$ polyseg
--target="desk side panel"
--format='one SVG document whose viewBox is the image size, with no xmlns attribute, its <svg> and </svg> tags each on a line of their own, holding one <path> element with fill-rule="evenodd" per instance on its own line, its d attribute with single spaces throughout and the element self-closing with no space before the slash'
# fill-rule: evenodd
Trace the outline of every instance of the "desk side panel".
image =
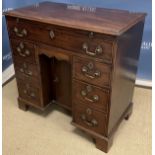
<svg viewBox="0 0 155 155">
<path fill-rule="evenodd" d="M 140 50 L 142 38 L 143 33 L 144 21 L 141 21 L 126 32 L 117 38 L 115 49 L 116 54 L 114 64 L 113 77 L 112 82 L 111 101 L 109 117 L 108 132 L 109 133 L 116 129 L 118 125 L 121 122 L 123 114 L 129 105 L 132 101 L 133 94 L 134 90 L 136 75 L 138 63 L 139 56 L 140 54 Z"/>
</svg>

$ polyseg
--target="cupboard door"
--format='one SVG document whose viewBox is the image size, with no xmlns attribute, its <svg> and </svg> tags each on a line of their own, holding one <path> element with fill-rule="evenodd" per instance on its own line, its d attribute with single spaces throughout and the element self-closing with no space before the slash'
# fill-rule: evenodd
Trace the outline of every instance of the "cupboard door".
<svg viewBox="0 0 155 155">
<path fill-rule="evenodd" d="M 57 103 L 62 105 L 64 107 L 71 110 L 71 66 L 70 62 L 69 62 L 62 60 L 57 60 L 55 57 L 54 61 L 55 75 L 53 82 L 54 80 L 54 83 L 56 91 L 56 99 Z"/>
</svg>

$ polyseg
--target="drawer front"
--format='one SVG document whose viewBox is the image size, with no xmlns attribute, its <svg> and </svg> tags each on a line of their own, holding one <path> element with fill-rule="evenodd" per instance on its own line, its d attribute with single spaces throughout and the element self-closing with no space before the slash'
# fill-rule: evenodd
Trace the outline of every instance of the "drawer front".
<svg viewBox="0 0 155 155">
<path fill-rule="evenodd" d="M 108 87 L 110 86 L 111 72 L 111 67 L 112 66 L 101 63 L 95 61 L 90 59 L 85 59 L 77 57 L 74 57 L 73 60 L 73 77 L 77 79 L 82 80 L 89 83 L 96 85 L 100 87 L 104 87 L 104 86 Z"/>
<path fill-rule="evenodd" d="M 11 38 L 20 38 L 27 39 L 35 41 L 43 42 L 43 43 L 47 44 L 61 48 L 73 51 L 97 58 L 103 59 L 109 62 L 113 61 L 112 60 L 112 53 L 113 41 L 110 37 L 106 36 L 96 33 L 68 28 L 63 27 L 59 26 L 45 24 L 37 22 L 32 22 L 25 20 L 19 19 L 19 21 L 15 20 L 17 18 L 7 17 L 8 28 L 9 30 L 9 34 Z"/>
<path fill-rule="evenodd" d="M 37 66 L 33 64 L 30 64 L 26 62 L 22 62 L 21 60 L 17 59 L 15 59 L 14 62 L 15 67 L 16 77 L 19 77 L 23 79 L 27 78 L 32 79 L 38 81 L 39 79 L 38 80 L 39 76 Z"/>
<path fill-rule="evenodd" d="M 33 44 L 31 43 L 19 40 L 13 40 L 12 38 L 11 43 L 12 51 L 13 55 L 15 58 L 16 59 L 20 59 L 24 61 L 26 61 L 30 63 L 35 63 L 35 48 Z"/>
<path fill-rule="evenodd" d="M 92 108 L 91 108 L 88 106 L 83 105 L 81 104 L 79 105 L 75 104 L 73 114 L 73 119 L 74 123 L 75 123 L 84 127 L 88 129 L 96 132 L 105 136 L 106 135 L 107 121 L 107 116 L 100 112 L 96 111 Z"/>
<path fill-rule="evenodd" d="M 33 82 L 24 81 L 17 79 L 18 90 L 19 92 L 19 96 L 23 99 L 30 102 L 32 104 L 33 104 L 40 106 L 41 105 L 40 96 L 40 92 L 39 88 L 38 88 L 31 83 Z"/>
<path fill-rule="evenodd" d="M 84 103 L 84 104 L 88 105 L 97 110 L 102 111 L 106 113 L 108 112 L 109 96 L 109 91 L 105 89 L 101 89 L 93 86 L 92 85 L 77 81 L 73 80 L 73 85 L 72 83 L 73 89 L 73 100 L 78 101 L 80 101 L 79 103 L 80 105 L 80 102 Z"/>
</svg>

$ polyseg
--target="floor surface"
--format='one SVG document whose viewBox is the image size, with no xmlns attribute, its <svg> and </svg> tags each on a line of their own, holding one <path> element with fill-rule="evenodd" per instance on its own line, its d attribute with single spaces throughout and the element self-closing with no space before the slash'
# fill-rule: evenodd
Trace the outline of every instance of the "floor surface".
<svg viewBox="0 0 155 155">
<path fill-rule="evenodd" d="M 25 112 L 19 109 L 18 110 L 17 99 L 18 94 L 17 91 L 15 78 L 5 86 L 3 88 L 3 155 L 103 155 L 104 153 L 96 148 L 90 136 L 85 134 L 85 133 L 71 125 L 72 118 L 67 114 L 65 110 L 57 106 L 53 105 L 45 112 L 41 112 L 32 108 L 31 107 L 29 111 Z M 134 92 L 134 96 L 133 100 L 134 104 L 133 114 L 128 121 L 123 121 L 115 134 L 114 138 L 114 142 L 108 154 L 109 155 L 151 155 L 151 111 L 152 113 L 151 106 L 152 102 L 151 98 L 151 89 L 138 88 L 136 87 Z"/>
</svg>

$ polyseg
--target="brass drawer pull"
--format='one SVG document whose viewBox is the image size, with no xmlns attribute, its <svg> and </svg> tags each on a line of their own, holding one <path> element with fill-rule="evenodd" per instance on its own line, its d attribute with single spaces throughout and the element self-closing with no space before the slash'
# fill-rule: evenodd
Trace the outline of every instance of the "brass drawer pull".
<svg viewBox="0 0 155 155">
<path fill-rule="evenodd" d="M 94 38 L 94 32 L 90 32 L 89 35 L 90 40 L 91 39 Z"/>
<path fill-rule="evenodd" d="M 20 32 L 19 29 L 16 27 L 14 27 L 14 31 L 16 35 L 16 36 L 21 37 L 27 36 L 27 30 L 26 29 L 22 29 Z"/>
<path fill-rule="evenodd" d="M 53 30 L 51 30 L 49 34 L 51 39 L 54 39 L 55 35 Z"/>
<path fill-rule="evenodd" d="M 85 90 L 81 90 L 81 94 L 84 98 L 86 100 L 92 103 L 99 101 L 99 96 L 97 95 L 96 94 L 91 97 L 92 98 L 90 98 L 86 96 L 90 93 L 88 92 L 92 92 L 92 87 L 89 85 L 88 85 Z"/>
<path fill-rule="evenodd" d="M 53 80 L 54 83 L 58 83 L 59 81 L 58 77 L 56 75 L 55 78 Z"/>
<path fill-rule="evenodd" d="M 31 71 L 23 69 L 24 68 L 20 68 L 20 72 L 21 72 L 27 75 L 32 76 L 33 74 Z"/>
<path fill-rule="evenodd" d="M 32 76 L 32 72 L 28 70 L 25 70 L 25 74 L 26 74 L 30 76 Z"/>
<path fill-rule="evenodd" d="M 27 65 L 25 64 L 27 63 L 24 63 L 22 68 L 20 68 L 20 72 L 21 72 L 27 75 L 32 76 L 33 75 L 32 71 L 29 70 Z"/>
<path fill-rule="evenodd" d="M 82 46 L 83 50 L 85 50 L 85 52 L 87 55 L 94 56 L 99 55 L 103 53 L 103 50 L 101 46 L 99 45 L 96 47 L 94 52 L 89 51 L 88 44 L 86 43 L 85 42 Z"/>
<path fill-rule="evenodd" d="M 36 96 L 35 93 L 27 89 L 24 89 L 23 93 L 24 91 L 24 95 L 25 94 L 30 97 L 33 98 L 37 97 Z"/>
<path fill-rule="evenodd" d="M 86 109 L 86 114 L 81 114 L 80 117 L 85 124 L 91 127 L 95 127 L 99 125 L 98 124 L 97 120 L 93 118 L 92 120 L 91 118 L 91 120 L 87 118 L 88 115 L 89 117 L 90 119 L 90 117 L 92 114 L 92 110 L 89 108 Z"/>
<path fill-rule="evenodd" d="M 31 97 L 35 98 L 35 94 L 36 93 L 32 92 L 30 94 Z"/>
<path fill-rule="evenodd" d="M 19 46 L 15 49 L 18 51 L 18 52 L 20 56 L 25 57 L 30 55 L 30 51 L 28 49 L 24 49 L 25 47 L 23 42 L 20 42 Z"/>
<path fill-rule="evenodd" d="M 101 76 L 101 72 L 98 70 L 94 68 L 94 65 L 91 61 L 90 64 L 89 62 L 87 66 L 83 66 L 82 69 L 82 73 L 87 77 L 93 79 L 97 77 L 100 77 Z"/>
<path fill-rule="evenodd" d="M 88 101 L 93 103 L 98 101 L 99 99 L 98 95 L 95 95 L 91 98 L 93 99 L 86 97 L 83 98 Z"/>
<path fill-rule="evenodd" d="M 89 121 L 84 113 L 83 115 L 82 113 L 81 117 L 82 121 L 87 125 L 91 127 L 96 127 L 98 124 L 97 120 L 95 119 L 94 118 Z"/>
</svg>

